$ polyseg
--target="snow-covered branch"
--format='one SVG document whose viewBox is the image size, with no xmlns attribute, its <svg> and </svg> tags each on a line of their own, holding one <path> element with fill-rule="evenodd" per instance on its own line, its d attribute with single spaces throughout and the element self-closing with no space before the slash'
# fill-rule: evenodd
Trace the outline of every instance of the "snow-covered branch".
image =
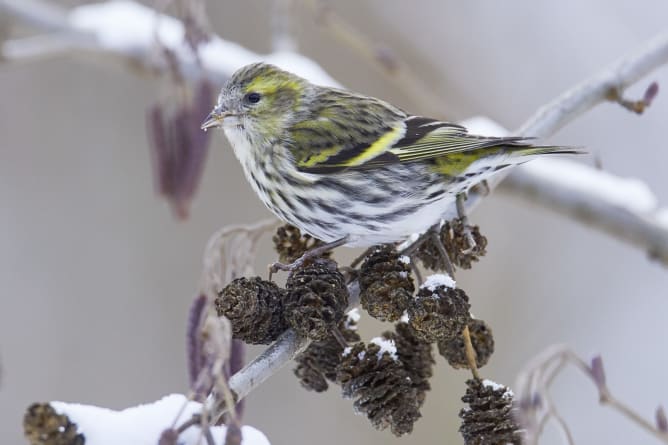
<svg viewBox="0 0 668 445">
<path fill-rule="evenodd" d="M 198 59 L 188 46 L 184 38 L 186 30 L 184 24 L 176 18 L 158 13 L 152 9 L 130 0 L 121 0 L 78 6 L 66 12 L 43 0 L 0 0 L 0 9 L 19 20 L 49 33 L 45 35 L 6 41 L 1 46 L 0 57 L 7 61 L 17 61 L 39 57 L 60 55 L 70 52 L 84 55 L 113 56 L 147 72 L 164 71 L 168 65 L 159 48 L 168 49 L 174 54 L 180 73 L 186 81 L 195 82 L 206 76 L 218 86 L 241 66 L 263 60 L 289 69 L 322 85 L 339 86 L 315 61 L 295 52 L 285 51 L 264 55 L 253 52 L 236 43 L 214 36 L 199 47 Z"/>
<path fill-rule="evenodd" d="M 60 402 L 51 402 L 47 404 L 35 404 L 29 408 L 24 418 L 24 427 L 28 438 L 40 439 L 33 443 L 56 443 L 80 444 L 93 445 L 109 445 L 128 444 L 145 445 L 178 443 L 185 445 L 202 444 L 203 432 L 200 428 L 192 427 L 179 432 L 178 440 L 171 441 L 164 438 L 157 442 L 165 430 L 171 426 L 175 428 L 203 412 L 202 404 L 188 399 L 184 394 L 172 394 L 154 402 L 137 406 L 118 411 L 94 406 Z M 245 425 L 241 427 L 242 439 L 241 445 L 269 445 L 269 441 L 262 432 L 250 426 Z M 214 445 L 225 445 L 226 426 L 210 426 L 207 430 Z M 44 442 L 45 437 L 52 440 Z"/>
<path fill-rule="evenodd" d="M 499 184 L 499 190 L 525 199 L 572 218 L 627 242 L 647 252 L 651 258 L 668 266 L 668 207 L 660 207 L 657 198 L 647 185 L 639 179 L 619 177 L 602 170 L 598 170 L 586 165 L 565 159 L 539 159 L 518 167 Z M 466 120 L 463 124 L 477 133 L 496 136 L 509 135 L 508 131 L 489 119 L 482 117 L 478 117 Z M 471 199 L 473 205 L 481 199 L 473 193 Z"/>
<path fill-rule="evenodd" d="M 490 187 L 494 188 L 504 181 L 505 189 L 519 196 L 541 204 L 645 250 L 654 258 L 668 265 L 668 210 L 657 205 L 656 199 L 647 186 L 639 181 L 620 178 L 572 161 L 549 159 L 531 162 L 516 168 L 507 175 L 499 175 L 490 182 Z M 547 137 L 598 104 L 612 99 L 617 100 L 625 88 L 668 62 L 668 32 L 663 32 L 629 54 L 621 58 L 600 72 L 559 96 L 548 104 L 542 107 L 514 133 L 518 135 L 537 137 Z M 473 191 L 466 203 L 469 211 L 476 207 L 484 196 Z M 483 121 L 480 130 L 500 135 L 506 132 L 501 127 L 487 124 Z"/>
<path fill-rule="evenodd" d="M 633 178 L 620 178 L 603 171 L 565 160 L 552 160 L 548 163 L 539 160 L 519 168 L 502 183 L 500 190 L 509 192 L 603 231 L 615 237 L 626 241 L 647 252 L 650 257 L 668 266 L 668 208 L 658 206 L 656 198 L 644 182 Z"/>
<path fill-rule="evenodd" d="M 659 34 L 634 51 L 622 57 L 608 67 L 557 97 L 551 102 L 542 107 L 516 131 L 516 134 L 537 137 L 545 137 L 554 133 L 593 107 L 620 94 L 626 88 L 668 62 L 668 30 Z"/>
<path fill-rule="evenodd" d="M 285 67 L 319 84 L 338 85 L 317 63 L 295 52 L 279 52 L 266 55 L 257 54 L 237 44 L 215 36 L 201 46 L 199 53 L 201 66 L 183 40 L 185 28 L 181 21 L 169 16 L 158 14 L 153 10 L 131 0 L 120 0 L 80 6 L 66 12 L 43 0 L 0 0 L 0 8 L 23 22 L 49 32 L 45 35 L 6 41 L 2 46 L 2 58 L 10 61 L 74 51 L 82 54 L 113 55 L 149 72 L 164 70 L 166 63 L 158 48 L 167 48 L 174 54 L 181 73 L 186 80 L 195 82 L 205 75 L 219 84 L 241 66 L 260 59 Z M 641 212 L 619 204 L 619 200 L 607 201 L 613 194 L 591 193 L 590 184 L 598 191 L 603 181 L 609 183 L 612 177 L 594 169 L 569 162 L 550 159 L 541 164 L 531 163 L 513 170 L 508 177 L 506 190 L 549 207 L 648 251 L 654 257 L 668 265 L 668 224 L 658 208 L 646 208 Z M 634 51 L 539 109 L 516 133 L 536 137 L 549 136 L 592 107 L 620 94 L 628 86 L 668 61 L 668 32 L 664 32 Z M 575 170 L 585 188 L 577 188 L 570 182 L 568 173 L 559 176 L 548 174 L 558 169 Z M 472 192 L 466 203 L 467 211 L 473 210 L 484 196 Z M 491 182 L 494 189 L 504 177 L 500 175 Z"/>
</svg>

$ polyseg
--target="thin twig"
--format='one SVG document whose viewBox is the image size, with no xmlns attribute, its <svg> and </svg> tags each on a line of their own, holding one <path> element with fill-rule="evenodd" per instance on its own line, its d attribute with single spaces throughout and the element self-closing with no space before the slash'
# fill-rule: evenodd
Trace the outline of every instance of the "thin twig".
<svg viewBox="0 0 668 445">
<path fill-rule="evenodd" d="M 465 348 L 465 353 L 469 368 L 473 376 L 476 380 L 480 381 L 481 379 L 477 366 L 477 359 L 475 350 L 473 347 L 470 335 L 470 331 L 468 325 L 466 325 L 463 330 L 462 334 L 464 342 Z"/>
<path fill-rule="evenodd" d="M 332 36 L 339 44 L 352 50 L 364 60 L 375 67 L 379 73 L 387 78 L 422 106 L 423 111 L 440 118 L 445 118 L 451 111 L 445 110 L 444 103 L 452 103 L 452 98 L 446 100 L 435 88 L 430 88 L 416 71 L 407 63 L 388 45 L 373 40 L 339 14 L 326 2 L 322 0 L 302 0 L 303 4 L 312 11 L 317 25 Z"/>
<path fill-rule="evenodd" d="M 547 349 L 528 364 L 518 378 L 516 385 L 520 402 L 520 413 L 519 418 L 527 433 L 528 441 L 532 444 L 536 443 L 548 421 L 555 420 L 564 433 L 570 445 L 575 442 L 565 422 L 558 412 L 552 402 L 549 390 L 552 382 L 560 373 L 566 365 L 571 365 L 577 368 L 593 382 L 599 393 L 599 400 L 601 404 L 609 406 L 663 442 L 668 444 L 668 432 L 664 431 L 658 423 L 656 425 L 647 420 L 613 395 L 608 388 L 605 381 L 600 358 L 594 360 L 591 367 L 580 358 L 573 351 L 562 345 L 557 345 Z M 537 404 L 531 401 L 540 401 Z"/>
<path fill-rule="evenodd" d="M 273 0 L 273 9 L 271 17 L 272 33 L 272 47 L 275 52 L 282 52 L 284 51 L 293 52 L 297 50 L 297 43 L 293 36 L 291 22 L 294 7 L 293 0 Z"/>
</svg>

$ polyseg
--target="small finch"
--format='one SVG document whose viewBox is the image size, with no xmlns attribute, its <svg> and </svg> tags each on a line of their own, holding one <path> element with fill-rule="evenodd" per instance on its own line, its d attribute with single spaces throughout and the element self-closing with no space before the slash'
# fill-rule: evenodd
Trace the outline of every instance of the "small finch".
<svg viewBox="0 0 668 445">
<path fill-rule="evenodd" d="M 465 192 L 472 186 L 502 170 L 544 154 L 580 152 L 574 148 L 553 146 L 531 146 L 524 137 L 487 137 L 472 135 L 460 125 L 409 114 L 382 100 L 343 90 L 315 85 L 300 77 L 265 63 L 255 63 L 239 69 L 222 89 L 215 107 L 202 125 L 202 129 L 222 127 L 252 187 L 264 203 L 276 216 L 318 239 L 336 245 L 365 246 L 402 241 L 412 234 L 426 231 L 441 220 L 455 215 L 449 214 L 458 195 Z"/>
</svg>

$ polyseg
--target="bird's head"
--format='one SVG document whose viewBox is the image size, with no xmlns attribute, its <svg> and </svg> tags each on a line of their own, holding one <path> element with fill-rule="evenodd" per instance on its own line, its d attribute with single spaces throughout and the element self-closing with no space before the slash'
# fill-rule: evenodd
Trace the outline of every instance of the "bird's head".
<svg viewBox="0 0 668 445">
<path fill-rule="evenodd" d="M 216 105 L 202 125 L 202 129 L 222 127 L 227 130 L 239 130 L 256 143 L 266 142 L 279 138 L 299 111 L 305 95 L 310 88 L 310 84 L 304 79 L 266 63 L 256 63 L 243 67 L 235 72 L 221 91 Z"/>
</svg>

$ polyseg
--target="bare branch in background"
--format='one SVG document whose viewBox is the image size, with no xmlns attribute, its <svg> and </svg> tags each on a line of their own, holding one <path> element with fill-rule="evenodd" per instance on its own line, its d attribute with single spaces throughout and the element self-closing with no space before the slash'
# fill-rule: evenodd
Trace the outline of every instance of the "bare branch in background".
<svg viewBox="0 0 668 445">
<path fill-rule="evenodd" d="M 292 26 L 292 17 L 294 13 L 294 0 L 273 0 L 273 12 L 271 15 L 272 39 L 272 48 L 274 52 L 296 52 L 298 48 L 297 43 L 293 35 Z"/>
<path fill-rule="evenodd" d="M 0 0 L 0 9 L 5 11 L 9 15 L 16 17 L 19 21 L 43 30 L 52 32 L 57 31 L 61 31 L 68 28 L 67 17 L 67 13 L 61 8 L 50 3 L 39 0 Z"/>
<path fill-rule="evenodd" d="M 642 248 L 664 264 L 668 264 L 668 222 L 664 215 L 666 211 L 654 205 L 641 210 L 620 205 L 619 201 L 611 194 L 595 193 L 600 187 L 603 174 L 595 169 L 579 166 L 575 163 L 561 160 L 534 161 L 515 169 L 508 175 L 501 173 L 489 181 L 489 187 L 496 188 L 507 175 L 506 186 L 520 196 L 545 205 Z M 636 51 L 624 56 L 607 68 L 564 93 L 540 109 L 514 134 L 544 138 L 554 133 L 596 105 L 609 100 L 610 91 L 622 92 L 626 88 L 668 62 L 668 31 L 656 36 Z M 474 192 L 470 194 L 465 206 L 469 212 L 479 204 L 484 195 Z M 567 165 L 570 173 L 560 178 L 544 173 L 557 171 L 558 167 Z M 650 86 L 645 96 L 650 101 L 659 90 Z M 579 184 L 572 184 L 571 169 L 577 169 Z"/>
<path fill-rule="evenodd" d="M 652 82 L 648 87 L 645 92 L 642 99 L 638 100 L 632 100 L 623 97 L 618 90 L 611 90 L 609 94 L 609 100 L 616 102 L 628 110 L 637 114 L 642 114 L 646 108 L 650 106 L 652 102 L 659 92 L 659 87 L 656 82 Z"/>
<path fill-rule="evenodd" d="M 273 219 L 266 219 L 253 224 L 224 227 L 211 236 L 206 246 L 203 261 L 203 270 L 200 287 L 202 293 L 210 297 L 212 302 L 223 287 L 235 278 L 243 276 L 249 276 L 254 274 L 253 265 L 257 249 L 258 241 L 263 234 L 277 226 L 279 222 Z"/>
<path fill-rule="evenodd" d="M 519 376 L 515 387 L 519 402 L 519 420 L 526 432 L 527 444 L 532 445 L 536 444 L 546 424 L 551 420 L 555 420 L 567 437 L 568 443 L 573 444 L 573 439 L 564 420 L 562 419 L 552 401 L 549 390 L 553 381 L 567 365 L 571 365 L 578 369 L 591 379 L 598 391 L 600 403 L 609 406 L 657 438 L 664 443 L 668 443 L 668 433 L 665 428 L 665 414 L 660 406 L 656 413 L 656 425 L 651 423 L 614 396 L 607 386 L 601 356 L 594 357 L 589 365 L 568 348 L 562 345 L 556 345 L 546 350 L 530 362 Z"/>
<path fill-rule="evenodd" d="M 311 11 L 317 24 L 335 40 L 356 53 L 364 60 L 376 67 L 379 72 L 386 77 L 421 105 L 423 112 L 443 119 L 454 113 L 443 104 L 449 103 L 425 83 L 421 76 L 412 69 L 410 65 L 404 62 L 389 45 L 374 41 L 334 11 L 332 7 L 323 0 L 301 0 Z"/>
</svg>

